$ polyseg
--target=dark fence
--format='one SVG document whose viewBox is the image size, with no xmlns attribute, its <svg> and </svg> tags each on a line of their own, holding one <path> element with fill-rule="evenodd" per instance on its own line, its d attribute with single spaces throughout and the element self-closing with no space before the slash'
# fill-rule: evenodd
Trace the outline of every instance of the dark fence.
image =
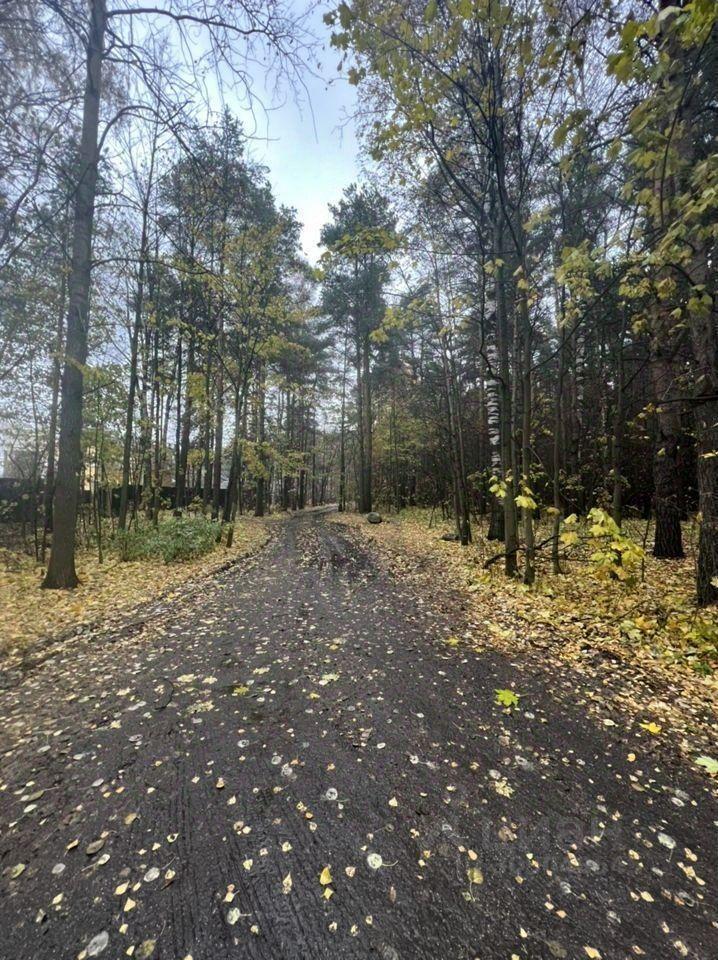
<svg viewBox="0 0 718 960">
<path fill-rule="evenodd" d="M 44 485 L 41 483 L 35 487 L 31 481 L 8 478 L 0 478 L 0 522 L 18 523 L 23 522 L 31 523 L 35 511 L 42 511 Z M 167 485 L 161 488 L 161 499 L 165 505 L 174 506 L 175 487 Z M 130 504 L 143 502 L 143 487 L 130 487 Z M 116 487 L 111 490 L 112 511 L 115 516 L 119 513 L 120 488 Z M 89 504 L 92 499 L 92 492 L 83 489 L 82 495 L 84 503 Z M 220 507 L 224 508 L 226 489 L 222 488 L 220 492 Z M 189 489 L 186 496 L 190 502 L 197 493 Z M 107 495 L 103 492 L 103 510 L 106 511 Z M 201 490 L 198 495 L 201 499 Z"/>
</svg>

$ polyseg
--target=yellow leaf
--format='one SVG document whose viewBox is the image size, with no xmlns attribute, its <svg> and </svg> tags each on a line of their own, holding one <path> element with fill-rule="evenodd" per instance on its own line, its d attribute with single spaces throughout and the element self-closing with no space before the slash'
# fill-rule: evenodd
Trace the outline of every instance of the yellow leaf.
<svg viewBox="0 0 718 960">
<path fill-rule="evenodd" d="M 474 884 L 478 885 L 482 884 L 484 879 L 482 871 L 477 867 L 472 867 L 467 870 L 467 876 L 469 880 L 470 884 Z"/>
<path fill-rule="evenodd" d="M 653 735 L 656 735 L 660 733 L 662 729 L 661 725 L 654 722 L 653 720 L 649 722 L 640 724 L 640 727 L 648 732 Z"/>
<path fill-rule="evenodd" d="M 331 871 L 329 866 L 326 866 L 322 871 L 320 875 L 319 879 L 319 883 L 326 886 L 332 882 L 332 876 Z"/>
</svg>

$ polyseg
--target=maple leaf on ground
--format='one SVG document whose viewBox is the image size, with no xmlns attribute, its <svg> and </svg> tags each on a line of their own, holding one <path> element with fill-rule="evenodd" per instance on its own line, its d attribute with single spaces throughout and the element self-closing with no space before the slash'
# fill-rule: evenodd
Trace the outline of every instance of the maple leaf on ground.
<svg viewBox="0 0 718 960">
<path fill-rule="evenodd" d="M 495 703 L 510 709 L 518 706 L 520 695 L 516 694 L 513 690 L 507 689 L 496 689 L 495 692 L 496 696 Z"/>
</svg>

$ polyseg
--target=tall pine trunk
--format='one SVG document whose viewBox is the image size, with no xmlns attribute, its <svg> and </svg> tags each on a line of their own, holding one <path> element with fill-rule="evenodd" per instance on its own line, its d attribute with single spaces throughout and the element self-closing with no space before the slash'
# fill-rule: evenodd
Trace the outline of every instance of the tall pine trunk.
<svg viewBox="0 0 718 960">
<path fill-rule="evenodd" d="M 503 498 L 505 558 L 505 571 L 508 576 L 515 576 L 518 568 L 518 543 L 517 510 L 515 499 L 515 460 L 513 430 L 513 411 L 510 366 L 510 334 L 506 308 L 505 281 L 505 267 L 501 264 L 496 267 L 496 305 L 497 349 L 499 360 L 499 395 L 500 437 L 502 474 L 505 485 L 505 494 Z M 501 261 L 503 254 L 503 232 L 501 222 L 501 212 L 497 209 L 494 230 L 495 258 Z"/>
<path fill-rule="evenodd" d="M 195 371 L 195 331 L 193 326 L 190 333 L 186 374 L 185 399 L 184 409 L 182 413 L 180 433 L 179 432 L 177 481 L 175 495 L 175 512 L 180 513 L 186 504 L 187 472 L 193 401 L 193 375 Z"/>
<path fill-rule="evenodd" d="M 259 450 L 260 474 L 257 478 L 256 491 L 255 516 L 263 517 L 265 513 L 266 499 L 266 479 L 265 474 L 266 466 L 264 450 L 265 434 L 265 373 L 264 362 L 260 360 L 257 376 L 257 384 L 256 437 Z"/>
<path fill-rule="evenodd" d="M 697 473 L 699 497 L 699 519 L 700 525 L 696 583 L 698 603 L 703 606 L 718 603 L 718 328 L 715 300 L 711 304 L 691 312 L 689 322 L 695 367 L 696 394 L 694 412 L 698 459 Z M 706 251 L 698 247 L 691 272 L 693 284 L 708 284 L 711 268 Z"/>
<path fill-rule="evenodd" d="M 524 488 L 521 492 L 532 498 L 533 494 L 530 490 L 532 458 L 531 444 L 532 404 L 532 354 L 530 317 L 527 296 L 527 289 L 520 290 L 518 318 L 520 326 L 521 360 L 521 389 L 522 405 L 521 458 L 522 480 Z M 533 510 L 530 506 L 522 506 L 521 515 L 525 552 L 525 564 L 523 578 L 525 584 L 530 585 L 535 582 L 535 544 Z M 521 282 L 528 284 L 527 276 L 526 261 L 522 254 Z"/>
<path fill-rule="evenodd" d="M 679 479 L 678 466 L 681 429 L 680 406 L 674 401 L 675 393 L 676 365 L 673 359 L 674 347 L 669 332 L 671 320 L 663 315 L 671 309 L 664 304 L 660 304 L 656 311 L 656 321 L 652 336 L 650 366 L 656 412 L 656 437 L 653 469 L 655 530 L 654 555 L 660 558 L 679 558 L 684 555 L 682 541 Z"/>
<path fill-rule="evenodd" d="M 76 530 L 82 461 L 83 390 L 83 371 L 87 356 L 93 227 L 98 167 L 98 139 L 103 49 L 107 18 L 105 0 L 91 0 L 88 36 L 82 127 L 79 157 L 80 175 L 75 194 L 71 267 L 69 281 L 69 304 L 66 328 L 65 363 L 62 377 L 58 464 L 53 507 L 53 535 L 51 555 L 43 587 L 55 589 L 72 589 L 78 584 L 75 566 Z"/>
<path fill-rule="evenodd" d="M 360 506 L 360 513 L 367 513 L 372 511 L 372 460 L 373 456 L 372 431 L 372 406 L 370 368 L 370 347 L 367 335 L 362 345 L 362 366 L 361 389 L 362 396 L 361 413 L 363 423 L 362 430 L 363 441 L 361 466 L 362 480 L 362 502 Z"/>
<path fill-rule="evenodd" d="M 62 355 L 68 279 L 66 265 L 66 248 L 65 231 L 63 231 L 61 284 L 57 320 L 51 382 L 51 400 L 48 433 L 47 467 L 43 498 L 43 507 L 44 519 L 41 558 L 45 563 L 47 539 L 53 525 L 52 515 L 55 486 L 55 472 L 57 449 L 57 435 L 62 365 Z"/>
<path fill-rule="evenodd" d="M 123 531 L 126 526 L 129 496 L 131 455 L 135 400 L 138 378 L 138 364 L 139 338 L 142 325 L 144 290 L 144 278 L 147 248 L 148 201 L 143 206 L 143 218 L 135 304 L 134 320 L 131 334 L 130 357 L 130 376 L 126 411 L 125 430 L 123 446 L 122 470 L 118 524 L 118 528 Z"/>
</svg>

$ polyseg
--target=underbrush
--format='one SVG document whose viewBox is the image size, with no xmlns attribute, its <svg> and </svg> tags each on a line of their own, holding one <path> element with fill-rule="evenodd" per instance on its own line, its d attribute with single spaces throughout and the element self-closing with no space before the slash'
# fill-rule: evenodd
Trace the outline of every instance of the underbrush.
<svg viewBox="0 0 718 960">
<path fill-rule="evenodd" d="M 167 519 L 155 526 L 151 524 L 144 523 L 125 531 L 118 531 L 114 537 L 119 557 L 125 561 L 160 559 L 167 564 L 175 562 L 191 560 L 209 553 L 217 546 L 220 529 L 219 524 L 204 517 L 183 517 Z"/>
<path fill-rule="evenodd" d="M 261 519 L 245 516 L 235 519 L 233 542 L 228 546 L 226 537 L 216 544 L 218 524 L 197 516 L 178 518 L 162 514 L 157 528 L 142 523 L 119 537 L 108 524 L 103 529 L 101 554 L 96 540 L 87 545 L 80 539 L 76 565 L 81 584 L 73 591 L 41 589 L 44 568 L 20 542 L 13 550 L 0 546 L 0 622 L 4 623 L 0 636 L 0 657 L 23 655 L 38 641 L 124 616 L 132 609 L 163 594 L 170 597 L 192 578 L 207 576 L 224 565 L 256 551 L 266 542 L 272 525 L 280 520 L 280 516 Z M 126 549 L 125 560 L 121 549 Z"/>
<path fill-rule="evenodd" d="M 537 579 L 531 588 L 504 576 L 502 559 L 490 562 L 503 552 L 503 543 L 486 540 L 488 519 L 472 526 L 474 542 L 466 548 L 440 539 L 444 533 L 453 533 L 453 523 L 426 509 L 413 508 L 390 518 L 389 528 L 397 525 L 408 548 L 440 556 L 459 584 L 473 594 L 477 602 L 490 604 L 523 621 L 530 630 L 561 638 L 563 644 L 579 653 L 587 644 L 612 649 L 624 656 L 650 657 L 666 664 L 682 666 L 704 677 L 718 672 L 718 609 L 697 607 L 695 600 L 695 563 L 696 525 L 687 522 L 684 527 L 685 558 L 677 560 L 656 559 L 652 555 L 652 528 L 643 520 L 626 520 L 618 539 L 594 520 L 582 519 L 565 526 L 560 549 L 561 574 L 551 573 L 550 545 L 537 553 Z M 550 517 L 536 525 L 536 543 L 549 542 L 553 531 Z"/>
</svg>

